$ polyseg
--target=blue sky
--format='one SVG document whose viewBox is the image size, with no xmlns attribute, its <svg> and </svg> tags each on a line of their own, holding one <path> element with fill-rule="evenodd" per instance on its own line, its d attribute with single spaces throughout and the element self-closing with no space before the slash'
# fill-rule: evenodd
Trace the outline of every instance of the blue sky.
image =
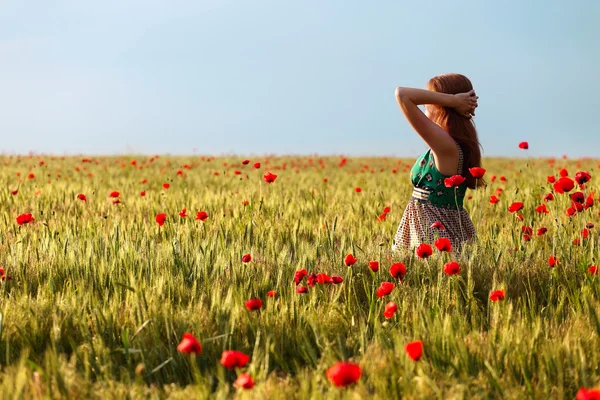
<svg viewBox="0 0 600 400">
<path fill-rule="evenodd" d="M 594 0 L 572 2 L 547 0 L 465 1 L 426 0 L 418 1 L 293 0 L 101 1 L 39 1 L 21 2 L 0 0 L 0 151 L 23 153 L 30 151 L 63 154 L 154 153 L 191 154 L 195 147 L 200 154 L 325 154 L 413 156 L 426 148 L 404 119 L 393 97 L 395 86 L 424 87 L 430 77 L 445 72 L 461 72 L 471 79 L 480 98 L 476 121 L 485 155 L 522 155 L 516 145 L 523 140 L 529 141 L 531 156 L 600 156 L 600 138 L 597 121 L 600 54 L 599 2 Z"/>
</svg>

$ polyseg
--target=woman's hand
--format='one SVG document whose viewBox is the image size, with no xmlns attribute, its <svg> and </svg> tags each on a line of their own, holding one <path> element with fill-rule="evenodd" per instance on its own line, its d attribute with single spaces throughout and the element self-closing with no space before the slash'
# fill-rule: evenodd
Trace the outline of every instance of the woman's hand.
<svg viewBox="0 0 600 400">
<path fill-rule="evenodd" d="M 475 109 L 478 105 L 477 101 L 478 97 L 473 89 L 471 91 L 464 93 L 455 94 L 455 101 L 456 105 L 454 107 L 459 114 L 465 117 L 470 118 L 475 115 Z"/>
</svg>

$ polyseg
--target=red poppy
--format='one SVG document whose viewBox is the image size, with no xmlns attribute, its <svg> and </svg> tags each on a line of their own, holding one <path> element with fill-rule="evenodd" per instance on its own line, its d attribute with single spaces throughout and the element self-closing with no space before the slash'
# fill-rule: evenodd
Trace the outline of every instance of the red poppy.
<svg viewBox="0 0 600 400">
<path fill-rule="evenodd" d="M 118 199 L 115 200 L 111 203 L 114 205 L 121 204 L 120 200 Z"/>
<path fill-rule="evenodd" d="M 560 170 L 559 173 L 561 177 L 567 177 L 568 175 L 568 170 L 565 168 L 564 168 Z"/>
<path fill-rule="evenodd" d="M 492 175 L 492 177 L 490 179 L 491 182 L 494 182 L 496 179 L 496 175 Z"/>
<path fill-rule="evenodd" d="M 499 202 L 499 200 L 495 195 L 491 195 L 490 198 L 489 202 L 492 204 L 495 204 Z"/>
<path fill-rule="evenodd" d="M 581 242 L 579 238 L 574 238 L 576 239 L 573 239 L 571 243 L 573 244 L 571 245 L 580 246 Z"/>
<path fill-rule="evenodd" d="M 177 347 L 177 350 L 182 353 L 190 353 L 201 354 L 203 350 L 201 345 L 195 337 L 190 333 L 184 333 L 182 339 L 180 343 Z"/>
<path fill-rule="evenodd" d="M 395 287 L 394 283 L 388 282 L 382 282 L 379 287 L 376 291 L 376 295 L 380 298 L 384 296 L 389 295 Z"/>
<path fill-rule="evenodd" d="M 522 238 L 523 238 L 524 241 L 530 241 L 531 239 L 531 238 L 530 234 L 524 234 Z"/>
<path fill-rule="evenodd" d="M 241 260 L 243 263 L 247 263 L 251 261 L 252 259 L 252 257 L 250 253 L 243 255 Z"/>
<path fill-rule="evenodd" d="M 579 191 L 571 194 L 570 195 L 571 200 L 574 202 L 583 204 L 585 201 L 585 194 Z"/>
<path fill-rule="evenodd" d="M 11 280 L 14 278 L 11 276 L 6 275 L 5 270 L 4 268 L 0 268 L 0 278 L 2 281 L 7 280 Z"/>
<path fill-rule="evenodd" d="M 540 236 L 546 233 L 549 230 L 545 227 L 542 227 L 537 230 L 537 235 Z"/>
<path fill-rule="evenodd" d="M 583 228 L 581 232 L 581 235 L 583 239 L 587 239 L 589 235 L 589 230 L 587 228 Z"/>
<path fill-rule="evenodd" d="M 320 284 L 328 284 L 332 283 L 331 278 L 329 275 L 322 273 L 318 273 L 320 274 L 316 274 L 316 281 Z"/>
<path fill-rule="evenodd" d="M 448 178 L 444 179 L 444 185 L 449 188 L 454 187 L 461 186 L 459 185 L 463 184 L 466 179 L 463 177 L 459 175 L 455 175 Z"/>
<path fill-rule="evenodd" d="M 253 388 L 255 383 L 250 375 L 246 373 L 241 373 L 237 378 L 234 383 L 235 387 L 240 387 L 244 389 L 249 389 Z"/>
<path fill-rule="evenodd" d="M 522 202 L 514 202 L 509 206 L 508 211 L 512 213 L 519 211 L 524 208 L 524 203 Z"/>
<path fill-rule="evenodd" d="M 355 258 L 353 254 L 348 254 L 345 258 L 344 262 L 346 266 L 351 266 L 357 262 L 357 258 Z"/>
<path fill-rule="evenodd" d="M 140 194 L 141 197 L 143 197 L 147 194 L 146 193 L 145 191 L 141 191 Z"/>
<path fill-rule="evenodd" d="M 294 281 L 297 286 L 308 274 L 309 273 L 305 270 L 307 269 L 302 269 L 295 272 Z"/>
<path fill-rule="evenodd" d="M 423 346 L 422 341 L 418 340 L 419 341 L 415 341 L 408 343 L 405 347 L 405 351 L 408 356 L 414 361 L 418 361 L 422 356 L 423 350 Z"/>
<path fill-rule="evenodd" d="M 543 213 L 548 214 L 549 212 L 546 205 L 544 204 L 542 204 L 536 207 L 536 212 L 539 213 Z"/>
<path fill-rule="evenodd" d="M 18 225 L 22 225 L 30 223 L 34 221 L 32 214 L 28 213 L 23 213 L 16 218 L 16 223 L 17 221 Z"/>
<path fill-rule="evenodd" d="M 548 202 L 549 201 L 553 201 L 555 199 L 553 194 L 551 193 L 549 193 L 544 196 L 544 201 Z"/>
<path fill-rule="evenodd" d="M 356 383 L 360 379 L 361 375 L 361 369 L 359 365 L 351 362 L 338 362 L 326 370 L 326 375 L 330 382 L 337 387 L 344 387 Z"/>
<path fill-rule="evenodd" d="M 268 291 L 267 294 L 268 297 L 276 297 L 277 293 L 275 290 L 270 290 L 272 291 Z"/>
<path fill-rule="evenodd" d="M 553 255 L 551 255 L 548 260 L 548 263 L 550 267 L 554 267 L 555 265 L 559 263 L 559 260 Z"/>
<path fill-rule="evenodd" d="M 170 184 L 168 183 L 164 183 L 163 186 L 164 189 L 168 189 L 170 188 Z"/>
<path fill-rule="evenodd" d="M 17 195 L 18 193 L 18 189 L 14 189 L 16 190 L 12 190 L 11 193 L 13 195 Z"/>
<path fill-rule="evenodd" d="M 343 278 L 340 276 L 332 276 L 331 279 L 332 283 L 335 284 L 339 284 L 343 282 Z"/>
<path fill-rule="evenodd" d="M 263 179 L 265 182 L 269 183 L 269 184 L 274 182 L 277 177 L 277 175 L 270 172 L 266 172 L 268 173 L 264 174 Z"/>
<path fill-rule="evenodd" d="M 577 212 L 576 208 L 572 206 L 566 209 L 566 215 L 570 217 L 574 216 Z M 573 206 L 573 203 L 572 204 Z"/>
<path fill-rule="evenodd" d="M 236 175 L 240 175 L 242 172 L 238 170 L 235 170 L 234 173 Z"/>
<path fill-rule="evenodd" d="M 521 229 L 521 232 L 526 234 L 531 235 L 533 234 L 533 229 L 530 227 L 524 225 Z"/>
<path fill-rule="evenodd" d="M 401 281 L 402 281 L 406 273 L 406 267 L 403 263 L 399 262 L 391 265 L 390 269 L 390 273 L 392 277 Z"/>
<path fill-rule="evenodd" d="M 500 301 L 504 300 L 505 296 L 505 290 L 503 289 L 501 290 L 496 290 L 491 292 L 490 296 L 490 300 L 494 302 Z"/>
<path fill-rule="evenodd" d="M 547 176 L 547 182 L 550 183 L 554 183 L 556 180 L 555 176 L 551 175 L 553 176 Z"/>
<path fill-rule="evenodd" d="M 553 185 L 554 191 L 560 194 L 571 191 L 574 187 L 575 186 L 575 182 L 571 179 L 566 177 L 560 177 Z"/>
<path fill-rule="evenodd" d="M 589 229 L 595 228 L 593 227 L 595 226 L 594 223 L 590 222 L 589 222 L 585 224 L 587 225 L 585 226 Z"/>
<path fill-rule="evenodd" d="M 584 209 L 584 205 L 581 203 L 575 202 L 571 202 L 571 207 L 575 209 L 578 212 L 582 212 Z"/>
<path fill-rule="evenodd" d="M 450 252 L 452 251 L 452 247 L 450 239 L 443 237 L 437 239 L 434 243 L 435 247 L 441 252 Z"/>
<path fill-rule="evenodd" d="M 379 262 L 377 261 L 370 261 L 369 264 L 369 268 L 374 272 L 378 272 L 379 268 Z"/>
<path fill-rule="evenodd" d="M 252 298 L 254 299 L 247 300 L 245 303 L 246 308 L 250 311 L 252 311 L 259 310 L 263 305 L 262 300 L 258 298 Z"/>
<path fill-rule="evenodd" d="M 242 352 L 233 350 L 228 350 L 223 352 L 220 362 L 223 366 L 231 370 L 235 368 L 241 368 L 245 367 L 250 360 L 250 356 L 247 355 Z"/>
<path fill-rule="evenodd" d="M 204 211 L 198 211 L 196 216 L 195 219 L 198 220 L 205 221 L 208 217 L 208 213 Z"/>
<path fill-rule="evenodd" d="M 444 273 L 448 275 L 456 275 L 460 274 L 460 266 L 456 261 L 452 261 L 450 262 L 445 264 L 444 269 Z"/>
<path fill-rule="evenodd" d="M 383 213 L 381 214 L 377 217 L 377 221 L 380 222 L 385 221 L 387 216 L 387 213 Z"/>
<path fill-rule="evenodd" d="M 597 266 L 593 265 L 589 267 L 588 268 L 588 272 L 593 275 L 597 275 L 598 271 L 598 270 Z"/>
<path fill-rule="evenodd" d="M 524 141 L 525 142 L 520 142 L 518 146 L 521 149 L 527 150 L 529 147 L 529 146 L 528 142 Z"/>
<path fill-rule="evenodd" d="M 386 206 L 383 211 L 383 213 L 387 213 L 386 214 L 390 212 L 390 210 L 391 210 L 389 206 Z"/>
<path fill-rule="evenodd" d="M 501 182 L 507 182 L 507 178 L 505 176 L 501 176 L 500 179 Z"/>
<path fill-rule="evenodd" d="M 585 209 L 587 209 L 593 206 L 594 205 L 594 201 L 593 194 L 590 194 L 586 199 L 584 205 Z"/>
<path fill-rule="evenodd" d="M 576 395 L 576 400 L 600 400 L 600 389 L 586 389 L 585 387 L 581 387 L 583 388 L 580 388 Z"/>
<path fill-rule="evenodd" d="M 422 243 L 417 247 L 415 251 L 416 255 L 420 258 L 426 258 L 432 255 L 433 251 L 430 245 L 425 243 Z"/>
<path fill-rule="evenodd" d="M 187 217 L 187 209 L 185 208 L 183 208 L 181 212 L 179 214 L 180 217 L 185 218 Z"/>
<path fill-rule="evenodd" d="M 355 190 L 356 193 L 359 193 L 363 190 L 359 187 L 356 187 Z"/>
<path fill-rule="evenodd" d="M 393 317 L 398 308 L 398 306 L 393 302 L 388 302 L 385 307 L 384 312 L 384 317 L 388 319 Z"/>
<path fill-rule="evenodd" d="M 296 289 L 296 293 L 297 293 L 301 294 L 306 293 L 308 292 L 308 288 L 305 286 L 298 286 Z"/>
<path fill-rule="evenodd" d="M 243 159 L 242 164 L 245 165 L 249 164 L 250 160 L 244 160 Z"/>
<path fill-rule="evenodd" d="M 577 172 L 574 179 L 580 185 L 584 184 L 590 180 L 591 178 L 590 174 L 586 171 L 580 171 L 578 172 Z"/>
<path fill-rule="evenodd" d="M 445 230 L 445 228 L 443 224 L 441 222 L 437 221 L 431 225 L 432 230 L 433 229 L 436 229 Z"/>
<path fill-rule="evenodd" d="M 113 198 L 117 198 L 121 195 L 120 194 L 118 191 L 114 191 L 110 193 L 110 197 Z"/>
<path fill-rule="evenodd" d="M 481 179 L 484 175 L 486 171 L 484 168 L 478 167 L 472 167 L 474 168 L 469 168 L 469 171 L 473 177 L 477 179 Z"/>
<path fill-rule="evenodd" d="M 162 213 L 158 214 L 157 214 L 155 219 L 159 226 L 163 226 L 166 220 L 166 214 Z"/>
<path fill-rule="evenodd" d="M 27 177 L 27 179 L 34 179 L 35 177 L 36 176 L 32 173 L 29 173 Z"/>
<path fill-rule="evenodd" d="M 259 162 L 257 162 L 253 164 L 254 168 L 259 169 L 261 167 L 261 163 Z"/>
<path fill-rule="evenodd" d="M 86 201 L 87 199 L 85 195 L 83 194 L 78 194 L 77 198 L 82 201 Z"/>
</svg>

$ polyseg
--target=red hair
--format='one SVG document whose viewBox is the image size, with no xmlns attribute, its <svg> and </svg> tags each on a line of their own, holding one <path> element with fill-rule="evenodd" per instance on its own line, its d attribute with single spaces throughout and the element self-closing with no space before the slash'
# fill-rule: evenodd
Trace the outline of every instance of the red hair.
<svg viewBox="0 0 600 400">
<path fill-rule="evenodd" d="M 479 186 L 485 185 L 485 181 L 481 179 L 476 179 L 468 172 L 468 168 L 477 167 L 481 167 L 481 147 L 473 120 L 459 114 L 455 109 L 433 104 L 428 106 L 429 114 L 430 119 L 445 130 L 460 146 L 463 152 L 463 171 L 461 171 L 461 175 L 466 178 L 467 187 L 474 189 Z M 428 90 L 442 93 L 455 94 L 467 92 L 473 89 L 471 81 L 463 75 L 454 73 L 450 73 L 432 77 L 428 83 Z"/>
</svg>

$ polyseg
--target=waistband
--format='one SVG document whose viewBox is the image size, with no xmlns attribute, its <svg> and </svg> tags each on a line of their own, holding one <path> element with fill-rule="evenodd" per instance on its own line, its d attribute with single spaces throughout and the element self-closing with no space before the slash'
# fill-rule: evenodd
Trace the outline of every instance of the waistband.
<svg viewBox="0 0 600 400">
<path fill-rule="evenodd" d="M 431 192 L 425 189 L 423 189 L 415 187 L 413 190 L 411 198 L 417 200 L 421 201 L 425 201 L 429 200 L 429 196 Z"/>
</svg>

